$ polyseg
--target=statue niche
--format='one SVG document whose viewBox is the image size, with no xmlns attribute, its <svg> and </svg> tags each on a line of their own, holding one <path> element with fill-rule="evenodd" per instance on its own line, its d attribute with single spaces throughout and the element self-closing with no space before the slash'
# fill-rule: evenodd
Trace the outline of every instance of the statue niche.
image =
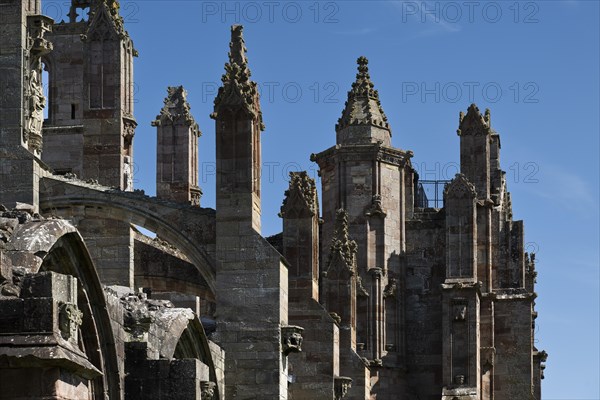
<svg viewBox="0 0 600 400">
<path fill-rule="evenodd" d="M 28 16 L 27 23 L 28 30 L 27 43 L 28 51 L 27 56 L 30 68 L 27 74 L 28 81 L 25 87 L 25 128 L 23 134 L 23 140 L 28 146 L 29 150 L 39 157 L 42 150 L 42 128 L 44 120 L 44 109 L 46 106 L 46 99 L 43 92 L 42 73 L 42 57 L 51 52 L 53 48 L 52 44 L 44 38 L 44 33 L 52 31 L 53 19 L 39 15 Z"/>
</svg>

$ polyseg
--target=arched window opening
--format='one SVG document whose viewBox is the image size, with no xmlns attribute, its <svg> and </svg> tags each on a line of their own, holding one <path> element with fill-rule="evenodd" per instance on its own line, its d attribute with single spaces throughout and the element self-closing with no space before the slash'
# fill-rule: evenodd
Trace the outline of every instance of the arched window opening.
<svg viewBox="0 0 600 400">
<path fill-rule="evenodd" d="M 42 61 L 42 80 L 43 94 L 46 100 L 46 105 L 43 111 L 44 123 L 46 124 L 50 120 L 51 112 L 50 113 L 51 107 L 51 96 L 50 75 L 48 65 L 46 62 Z"/>
</svg>

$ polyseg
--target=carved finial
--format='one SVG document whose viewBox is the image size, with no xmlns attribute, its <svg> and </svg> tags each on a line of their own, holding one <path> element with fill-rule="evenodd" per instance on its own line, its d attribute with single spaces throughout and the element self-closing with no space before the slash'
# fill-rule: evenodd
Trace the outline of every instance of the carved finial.
<svg viewBox="0 0 600 400">
<path fill-rule="evenodd" d="M 368 81 L 369 82 L 373 85 L 370 81 L 370 77 L 368 71 L 368 60 L 365 56 L 360 56 L 357 60 L 358 67 L 357 82 L 360 80 Z"/>
<path fill-rule="evenodd" d="M 231 40 L 230 45 L 229 60 L 230 64 L 236 64 L 242 67 L 247 67 L 247 62 L 246 53 L 247 49 L 243 38 L 243 25 L 232 25 L 231 30 Z"/>
<path fill-rule="evenodd" d="M 318 201 L 315 180 L 309 177 L 305 170 L 300 172 L 290 172 L 290 179 L 289 188 L 285 193 L 285 195 L 279 216 L 283 218 L 306 217 L 318 216 L 319 212 L 318 205 Z"/>
<path fill-rule="evenodd" d="M 355 81 L 352 85 L 352 89 L 348 93 L 348 99 L 345 104 L 345 108 L 336 126 L 336 131 L 351 125 L 368 125 L 390 130 L 387 118 L 381 106 L 379 98 L 378 91 L 374 89 L 374 85 L 371 80 L 368 68 L 368 59 L 362 56 L 357 59 L 358 70 Z"/>
<path fill-rule="evenodd" d="M 466 115 L 461 113 L 460 117 L 459 128 L 457 131 L 458 136 L 473 134 L 487 134 L 491 133 L 490 124 L 490 113 L 487 109 L 484 115 L 481 114 L 478 108 L 475 104 L 471 104 Z"/>
<path fill-rule="evenodd" d="M 187 100 L 187 91 L 181 86 L 167 87 L 167 96 L 164 101 L 164 105 L 155 121 L 152 121 L 152 126 L 157 126 L 180 123 L 192 127 L 198 137 L 201 133 L 195 120 L 190 111 L 190 106 Z"/>
<path fill-rule="evenodd" d="M 234 24 L 231 28 L 231 36 L 229 56 L 229 62 L 225 64 L 225 73 L 222 77 L 223 86 L 219 89 L 217 96 L 214 101 L 214 112 L 210 115 L 212 119 L 217 119 L 220 113 L 224 108 L 233 109 L 237 109 L 241 108 L 251 116 L 258 119 L 259 129 L 264 131 L 265 127 L 262 118 L 262 114 L 260 106 L 258 89 L 256 83 L 250 80 L 251 73 L 247 64 L 246 51 L 247 51 L 243 37 L 243 26 Z"/>
<path fill-rule="evenodd" d="M 491 112 L 489 108 L 486 108 L 485 112 L 484 119 L 488 125 L 489 126 L 491 127 Z"/>
</svg>

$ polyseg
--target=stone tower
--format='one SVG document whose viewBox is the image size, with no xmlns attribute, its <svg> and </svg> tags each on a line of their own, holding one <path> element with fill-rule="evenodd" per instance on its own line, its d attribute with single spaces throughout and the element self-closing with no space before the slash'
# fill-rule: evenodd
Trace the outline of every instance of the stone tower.
<svg viewBox="0 0 600 400">
<path fill-rule="evenodd" d="M 340 374 L 353 379 L 347 398 L 362 399 L 375 395 L 380 399 L 395 399 L 401 394 L 411 397 L 453 399 L 505 399 L 539 397 L 540 379 L 546 354 L 533 347 L 535 263 L 524 250 L 523 222 L 512 220 L 511 199 L 504 173 L 499 166 L 500 137 L 492 128 L 490 111 L 482 113 L 472 104 L 466 114 L 461 113 L 459 126 L 461 173 L 445 185 L 443 208 L 430 208 L 421 183 L 411 165 L 412 152 L 391 148 L 391 131 L 368 72 L 366 58 L 360 57 L 357 76 L 336 129 L 337 145 L 311 157 L 319 165 L 322 182 L 323 224 L 321 232 L 320 283 L 319 301 L 340 321 Z M 284 247 L 286 255 L 299 250 L 302 243 L 298 241 L 296 249 Z"/>
<path fill-rule="evenodd" d="M 164 106 L 157 117 L 151 124 L 157 128 L 157 177 L 156 183 L 157 197 L 168 200 L 200 206 L 201 191 L 198 185 L 198 139 L 201 134 L 197 124 L 190 112 L 190 107 L 187 101 L 187 93 L 183 87 L 168 87 L 168 94 L 164 102 Z"/>
<path fill-rule="evenodd" d="M 358 71 L 344 109 L 336 127 L 337 145 L 312 157 L 319 165 L 322 182 L 323 216 L 322 242 L 325 246 L 335 242 L 340 229 L 335 226 L 341 208 L 347 215 L 349 237 L 358 243 L 356 259 L 356 336 L 352 343 L 352 351 L 367 360 L 372 375 L 377 375 L 383 357 L 389 354 L 389 358 L 403 350 L 398 328 L 399 304 L 393 290 L 400 273 L 399 257 L 405 248 L 405 221 L 412 211 L 413 171 L 410 162 L 412 152 L 391 148 L 391 130 L 368 71 L 368 61 L 364 56 L 357 59 Z M 350 393 L 351 398 L 362 398 L 357 385 L 355 381 Z M 324 250 L 321 261 L 326 269 L 328 253 Z M 355 378 L 352 373 L 344 370 L 342 365 L 341 374 Z M 323 286 L 328 285 L 329 275 L 329 271 L 323 279 Z"/>
<path fill-rule="evenodd" d="M 49 78 L 48 119 L 44 125 L 46 138 L 43 160 L 59 174 L 72 173 L 83 179 L 93 179 L 104 185 L 126 190 L 133 190 L 133 138 L 137 124 L 133 116 L 134 109 L 133 60 L 137 53 L 129 36 L 125 30 L 123 20 L 119 13 L 119 4 L 117 0 L 72 0 L 68 21 L 59 21 L 48 38 L 56 44 L 56 50 L 43 59 Z M 67 148 L 68 156 L 64 156 Z"/>
<path fill-rule="evenodd" d="M 133 138 L 137 124 L 134 118 L 133 59 L 137 54 L 132 41 L 125 29 L 123 19 L 119 13 L 119 2 L 115 0 L 72 0 L 67 20 L 56 23 L 49 38 L 55 45 L 55 50 L 42 59 L 49 76 L 48 117 L 44 124 L 44 145 L 43 160 L 59 175 L 74 175 L 93 184 L 98 184 L 126 191 L 133 191 Z M 133 287 L 133 240 L 129 223 L 115 219 L 89 218 L 84 214 L 73 218 L 87 243 L 94 243 L 105 249 L 92 254 L 102 280 L 105 284 L 117 284 Z"/>
<path fill-rule="evenodd" d="M 39 176 L 43 175 L 45 167 L 40 161 L 43 139 L 42 128 L 44 121 L 44 109 L 46 105 L 46 99 L 43 92 L 42 71 L 42 60 L 54 49 L 52 44 L 48 39 L 54 22 L 50 18 L 40 15 L 40 0 L 32 1 L 11 0 L 0 3 L 0 24 L 3 28 L 0 37 L 0 183 L 0 202 L 10 207 L 19 202 L 31 204 L 36 211 L 39 203 Z"/>
</svg>

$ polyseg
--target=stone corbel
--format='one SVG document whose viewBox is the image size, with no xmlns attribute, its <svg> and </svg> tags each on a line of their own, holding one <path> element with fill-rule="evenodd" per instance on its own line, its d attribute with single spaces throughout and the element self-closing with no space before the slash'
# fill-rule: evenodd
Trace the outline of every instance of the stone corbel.
<svg viewBox="0 0 600 400">
<path fill-rule="evenodd" d="M 200 382 L 201 394 L 201 400 L 212 400 L 214 399 L 215 391 L 216 384 L 214 382 L 206 381 L 202 381 Z"/>
<path fill-rule="evenodd" d="M 292 353 L 302 352 L 301 347 L 303 339 L 302 334 L 304 330 L 302 327 L 296 326 L 282 326 L 281 329 L 282 336 L 283 354 L 287 356 Z"/>
<path fill-rule="evenodd" d="M 334 382 L 335 400 L 340 400 L 344 398 L 347 394 L 352 384 L 352 379 L 348 377 L 335 377 Z"/>
<path fill-rule="evenodd" d="M 382 218 L 385 218 L 387 214 L 384 211 L 382 207 L 382 200 L 381 195 L 374 195 L 372 198 L 372 202 L 371 204 L 365 212 L 365 215 L 369 217 L 374 217 L 378 216 Z"/>
<path fill-rule="evenodd" d="M 123 136 L 126 144 L 132 145 L 133 139 L 135 135 L 135 130 L 138 124 L 137 123 L 133 117 L 123 117 Z"/>
<path fill-rule="evenodd" d="M 49 17 L 41 15 L 33 15 L 28 17 L 29 47 L 32 54 L 38 57 L 47 54 L 53 50 L 53 47 L 52 43 L 45 39 L 44 36 L 45 32 L 51 32 L 54 21 Z"/>
</svg>

